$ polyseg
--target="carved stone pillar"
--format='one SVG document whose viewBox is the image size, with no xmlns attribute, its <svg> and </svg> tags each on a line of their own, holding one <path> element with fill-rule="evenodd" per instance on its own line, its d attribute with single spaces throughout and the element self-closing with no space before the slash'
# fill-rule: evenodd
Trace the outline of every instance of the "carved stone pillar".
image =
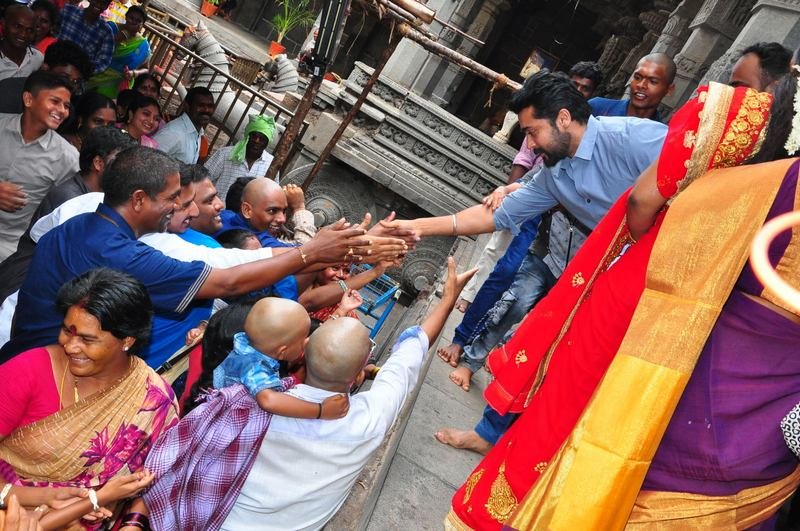
<svg viewBox="0 0 800 531">
<path fill-rule="evenodd" d="M 387 64 L 383 74 L 409 88 L 413 91 L 428 98 L 435 103 L 442 106 L 447 105 L 465 74 L 463 70 L 436 55 L 426 51 L 415 43 L 405 40 L 400 43 L 392 58 Z M 431 0 L 426 4 L 437 12 L 437 18 L 448 21 L 451 25 L 484 42 L 491 32 L 499 12 L 509 8 L 509 4 L 504 0 L 491 0 L 483 2 L 476 0 Z M 434 22 L 431 26 L 431 32 L 438 32 L 439 42 L 467 56 L 475 58 L 482 47 L 466 39 L 451 29 Z"/>
<path fill-rule="evenodd" d="M 728 50 L 712 64 L 702 81 L 704 83 L 711 81 L 728 82 L 733 65 L 739 58 L 742 50 L 748 46 L 757 42 L 779 42 L 793 50 L 800 40 L 800 0 L 759 0 L 749 13 L 737 13 L 739 17 L 746 16 L 744 26 Z"/>
<path fill-rule="evenodd" d="M 689 27 L 692 31 L 681 51 L 674 59 L 678 69 L 675 82 L 675 90 L 672 95 L 664 100 L 664 104 L 672 108 L 676 108 L 690 97 L 713 61 L 725 52 L 731 45 L 744 25 L 755 0 L 737 0 L 733 1 L 713 0 L 705 0 L 702 6 Z"/>
<path fill-rule="evenodd" d="M 691 32 L 689 28 L 690 23 L 695 17 L 701 5 L 702 0 L 683 0 L 671 13 L 656 43 L 651 50 L 652 53 L 660 52 L 674 58 L 683 47 Z"/>
</svg>

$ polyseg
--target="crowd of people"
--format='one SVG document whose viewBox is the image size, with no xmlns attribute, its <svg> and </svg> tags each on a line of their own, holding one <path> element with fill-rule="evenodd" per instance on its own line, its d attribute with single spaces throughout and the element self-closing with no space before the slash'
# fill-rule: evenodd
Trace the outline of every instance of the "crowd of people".
<svg viewBox="0 0 800 531">
<path fill-rule="evenodd" d="M 134 5 L 115 23 L 105 17 L 110 0 L 90 0 L 88 7 L 39 1 L 5 9 L 0 57 L 0 337 L 0 529 L 232 530 L 319 529 L 335 515 L 417 384 L 426 354 L 454 307 L 465 313 L 451 344 L 437 349 L 455 385 L 468 392 L 473 375 L 485 366 L 492 374 L 482 420 L 471 430 L 443 428 L 434 435 L 443 444 L 485 455 L 454 496 L 446 529 L 771 528 L 800 482 L 800 363 L 793 349 L 800 337 L 800 316 L 760 283 L 746 263 L 749 241 L 765 221 L 797 208 L 800 120 L 794 107 L 800 73 L 789 50 L 776 43 L 757 43 L 743 50 L 726 85 L 711 82 L 664 124 L 659 105 L 671 93 L 677 67 L 660 52 L 641 57 L 631 79 L 628 99 L 594 97 L 603 80 L 597 64 L 580 61 L 568 73 L 536 72 L 509 101 L 525 136 L 506 183 L 470 209 L 442 217 L 316 226 L 301 188 L 265 178 L 276 124 L 267 116 L 251 115 L 242 139 L 205 157 L 204 134 L 215 110 L 214 95 L 205 87 L 190 88 L 176 116 L 163 113 L 160 80 L 148 72 L 149 46 L 141 33 L 148 12 Z M 363 303 L 359 290 L 398 264 L 421 237 L 494 233 L 476 268 L 459 275 L 451 258 L 440 302 L 421 323 L 402 332 L 380 368 L 373 363 L 374 343 L 356 311 Z M 776 268 L 797 285 L 796 234 L 776 239 L 769 253 Z M 188 372 L 172 382 L 163 377 L 174 354 L 188 349 Z M 373 380 L 367 391 L 350 393 L 366 379 Z M 353 263 L 372 265 L 354 274 Z"/>
</svg>

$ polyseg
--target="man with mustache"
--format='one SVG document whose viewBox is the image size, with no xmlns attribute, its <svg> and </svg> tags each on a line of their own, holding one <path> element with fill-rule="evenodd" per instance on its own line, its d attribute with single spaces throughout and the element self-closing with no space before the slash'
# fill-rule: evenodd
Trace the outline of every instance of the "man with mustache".
<svg viewBox="0 0 800 531">
<path fill-rule="evenodd" d="M 630 97 L 621 100 L 597 97 L 589 100 L 594 116 L 623 116 L 636 117 L 661 121 L 658 110 L 661 101 L 674 90 L 674 79 L 676 71 L 676 66 L 673 60 L 667 55 L 663 53 L 653 53 L 641 58 L 638 62 L 630 81 Z"/>
<path fill-rule="evenodd" d="M 666 126 L 655 121 L 626 117 L 593 117 L 589 105 L 569 79 L 562 75 L 542 71 L 531 76 L 511 99 L 510 109 L 518 114 L 521 128 L 526 136 L 528 147 L 544 159 L 545 167 L 524 185 L 514 184 L 505 187 L 511 192 L 495 210 L 484 205 L 477 205 L 453 215 L 394 222 L 397 227 L 415 230 L 418 236 L 478 234 L 504 228 L 517 234 L 522 223 L 559 205 L 577 222 L 591 229 L 596 225 L 615 201 L 658 156 L 667 130 Z M 486 452 L 512 421 L 514 417 L 500 417 L 490 409 L 477 431 L 442 430 L 436 434 L 439 441 L 457 447 Z M 545 264 L 543 268 L 540 261 L 525 261 L 532 265 L 528 270 L 523 263 L 515 281 L 527 277 L 537 279 L 540 294 L 544 293 L 558 271 L 559 264 Z M 463 365 L 451 374 L 451 379 L 466 390 L 472 373 L 482 364 L 483 353 L 472 351 Z M 522 297 L 513 283 L 508 292 Z M 505 321 L 496 324 L 508 327 Z M 568 257 L 575 251 L 567 249 Z"/>
<path fill-rule="evenodd" d="M 43 56 L 41 52 L 32 47 L 35 34 L 35 16 L 33 11 L 25 5 L 16 4 L 7 7 L 4 17 L 5 34 L 0 41 L 0 80 L 15 77 L 24 78 L 40 67 L 43 61 Z"/>
<path fill-rule="evenodd" d="M 200 153 L 201 139 L 204 133 L 204 129 L 210 122 L 215 109 L 214 97 L 207 87 L 193 87 L 187 91 L 182 107 L 184 112 L 179 116 L 165 125 L 153 138 L 157 142 L 159 149 L 186 164 L 194 164 L 198 162 Z"/>
<path fill-rule="evenodd" d="M 39 70 L 28 77 L 23 90 L 24 113 L 4 115 L 0 120 L 0 235 L 0 260 L 4 260 L 15 251 L 19 239 L 25 231 L 36 208 L 52 187 L 66 180 L 79 169 L 78 151 L 55 131 L 68 116 L 72 87 L 68 80 L 51 72 Z"/>
</svg>

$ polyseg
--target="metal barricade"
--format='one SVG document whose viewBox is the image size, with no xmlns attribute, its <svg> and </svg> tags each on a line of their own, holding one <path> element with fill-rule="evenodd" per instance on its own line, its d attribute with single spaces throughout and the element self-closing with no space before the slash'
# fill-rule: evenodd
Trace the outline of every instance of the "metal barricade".
<svg viewBox="0 0 800 531">
<path fill-rule="evenodd" d="M 246 124 L 246 117 L 250 114 L 265 114 L 274 117 L 279 133 L 294 115 L 293 111 L 267 95 L 257 91 L 207 61 L 171 37 L 178 36 L 178 32 L 162 27 L 164 23 L 154 23 L 148 22 L 145 26 L 145 35 L 152 49 L 151 69 L 157 69 L 161 71 L 158 77 L 162 87 L 166 86 L 168 93 L 161 104 L 163 108 L 180 103 L 182 96 L 178 87 L 182 84 L 184 90 L 192 85 L 192 68 L 199 68 L 212 71 L 207 86 L 222 83 L 221 91 L 215 96 L 218 105 L 214 120 L 217 130 L 209 142 L 209 149 L 213 149 L 223 131 L 229 136 L 229 143 L 235 142 L 236 137 Z M 309 124 L 304 120 L 298 139 L 302 137 Z M 299 142 L 296 142 L 291 155 L 299 148 Z"/>
</svg>

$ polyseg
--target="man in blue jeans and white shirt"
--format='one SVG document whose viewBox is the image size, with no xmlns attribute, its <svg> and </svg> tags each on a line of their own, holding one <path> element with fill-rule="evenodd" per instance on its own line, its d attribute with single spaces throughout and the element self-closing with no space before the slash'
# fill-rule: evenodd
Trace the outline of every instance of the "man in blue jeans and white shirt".
<svg viewBox="0 0 800 531">
<path fill-rule="evenodd" d="M 658 156 L 667 130 L 665 125 L 650 120 L 615 117 L 593 118 L 589 105 L 566 77 L 545 71 L 532 75 L 511 99 L 510 108 L 519 115 L 520 126 L 527 138 L 529 147 L 544 158 L 545 167 L 524 185 L 511 185 L 507 187 L 511 192 L 494 212 L 482 205 L 471 207 L 454 215 L 395 222 L 398 226 L 415 230 L 421 237 L 437 235 L 472 235 L 506 228 L 516 234 L 525 221 L 560 205 L 581 224 L 593 228 L 617 199 Z M 492 443 L 483 439 L 475 432 L 464 432 L 475 436 L 469 441 L 454 441 L 440 436 L 438 440 L 458 447 L 466 447 L 479 451 L 488 451 Z"/>
</svg>

